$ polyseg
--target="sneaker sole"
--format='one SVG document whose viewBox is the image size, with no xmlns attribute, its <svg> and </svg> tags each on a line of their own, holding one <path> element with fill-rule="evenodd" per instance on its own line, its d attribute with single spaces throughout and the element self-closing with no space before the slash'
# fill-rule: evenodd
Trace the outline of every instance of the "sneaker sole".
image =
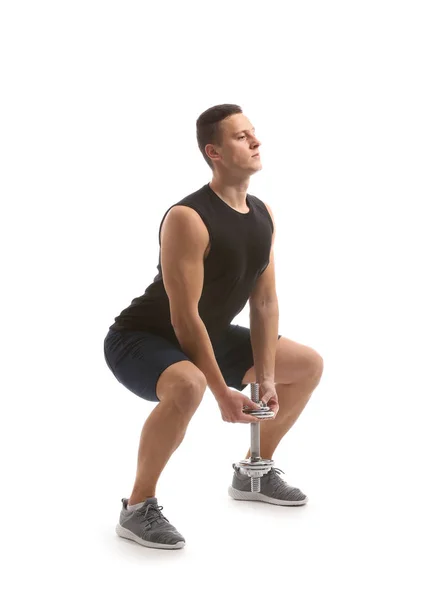
<svg viewBox="0 0 424 600">
<path fill-rule="evenodd" d="M 143 546 L 151 548 L 166 549 L 170 549 L 170 550 L 183 548 L 186 542 L 180 541 L 173 545 L 162 544 L 148 541 L 141 538 L 134 533 L 118 524 L 115 529 L 118 536 L 131 540 Z"/>
<path fill-rule="evenodd" d="M 294 501 L 289 501 L 271 497 L 266 495 L 259 492 L 251 492 L 241 491 L 234 488 L 231 486 L 228 488 L 228 492 L 231 497 L 236 500 L 255 501 L 260 501 L 269 503 L 277 505 L 292 506 L 300 506 L 305 504 L 308 502 L 308 498 L 306 496 L 304 500 Z"/>
</svg>

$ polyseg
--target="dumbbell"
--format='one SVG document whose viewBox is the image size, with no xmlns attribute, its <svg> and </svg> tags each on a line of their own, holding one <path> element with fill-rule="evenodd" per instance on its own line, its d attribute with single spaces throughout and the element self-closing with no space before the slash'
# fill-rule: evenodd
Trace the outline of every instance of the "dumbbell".
<svg viewBox="0 0 424 600">
<path fill-rule="evenodd" d="M 260 422 L 255 423 L 250 423 L 251 433 L 250 458 L 239 461 L 236 466 L 242 468 L 247 475 L 251 478 L 251 492 L 260 492 L 261 486 L 260 487 L 261 477 L 269 472 L 274 464 L 274 460 L 262 459 L 260 455 Z M 262 420 L 274 417 L 274 412 L 259 399 L 259 389 L 260 387 L 258 383 L 251 383 L 251 400 L 258 404 L 258 409 L 243 408 L 243 412 L 257 417 Z"/>
</svg>

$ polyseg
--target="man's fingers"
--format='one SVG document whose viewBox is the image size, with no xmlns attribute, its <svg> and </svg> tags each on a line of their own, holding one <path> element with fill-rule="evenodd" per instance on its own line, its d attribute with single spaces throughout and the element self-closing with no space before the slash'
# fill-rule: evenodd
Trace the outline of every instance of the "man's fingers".
<svg viewBox="0 0 424 600">
<path fill-rule="evenodd" d="M 260 421 L 260 419 L 256 417 L 250 415 L 246 415 L 242 422 L 245 423 L 255 423 Z"/>
<path fill-rule="evenodd" d="M 236 422 L 249 423 L 255 423 L 260 421 L 260 420 L 257 416 L 247 414 L 243 412 L 241 414 L 236 417 Z"/>
<path fill-rule="evenodd" d="M 244 405 L 242 408 L 242 410 L 246 409 L 250 409 L 257 410 L 258 408 L 258 404 L 252 401 L 248 400 Z"/>
</svg>

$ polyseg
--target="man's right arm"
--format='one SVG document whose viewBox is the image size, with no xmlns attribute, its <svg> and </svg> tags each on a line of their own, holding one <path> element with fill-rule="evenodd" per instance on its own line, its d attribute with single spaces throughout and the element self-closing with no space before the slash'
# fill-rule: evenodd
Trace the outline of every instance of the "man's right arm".
<svg viewBox="0 0 424 600">
<path fill-rule="evenodd" d="M 228 388 L 216 361 L 212 345 L 206 328 L 198 312 L 198 304 L 202 293 L 204 277 L 204 255 L 209 242 L 209 235 L 206 227 L 197 212 L 186 206 L 174 206 L 168 213 L 164 221 L 161 232 L 161 262 L 164 286 L 168 296 L 170 305 L 171 322 L 174 328 L 176 336 L 183 350 L 196 366 L 204 373 L 209 387 L 216 398 L 221 398 L 228 393 Z"/>
</svg>

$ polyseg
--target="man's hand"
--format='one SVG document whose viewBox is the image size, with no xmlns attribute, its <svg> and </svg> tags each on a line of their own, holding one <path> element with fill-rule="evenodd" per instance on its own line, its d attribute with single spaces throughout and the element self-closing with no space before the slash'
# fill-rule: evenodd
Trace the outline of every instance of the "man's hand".
<svg viewBox="0 0 424 600">
<path fill-rule="evenodd" d="M 260 419 L 252 415 L 245 414 L 243 411 L 243 406 L 252 409 L 257 409 L 258 405 L 248 397 L 238 391 L 231 389 L 227 387 L 226 391 L 218 396 L 215 396 L 221 412 L 222 419 L 227 422 L 234 423 L 255 423 L 260 421 Z"/>
<path fill-rule="evenodd" d="M 278 398 L 274 382 L 270 381 L 265 381 L 260 384 L 259 393 L 259 398 L 274 412 L 276 417 L 279 410 L 279 405 Z"/>
</svg>

